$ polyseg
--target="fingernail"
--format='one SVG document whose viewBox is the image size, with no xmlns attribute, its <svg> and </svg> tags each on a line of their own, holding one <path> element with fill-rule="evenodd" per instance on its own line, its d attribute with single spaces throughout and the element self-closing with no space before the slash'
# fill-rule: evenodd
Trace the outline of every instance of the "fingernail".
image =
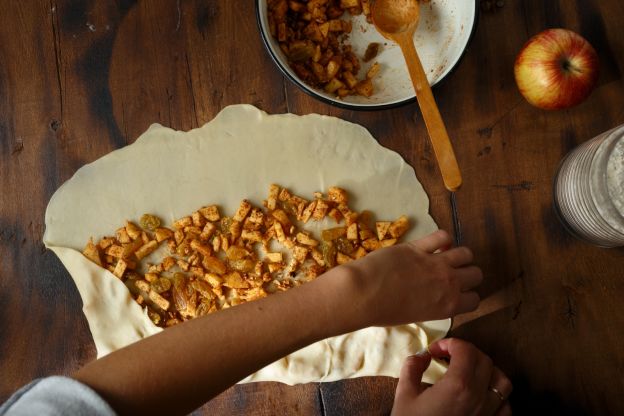
<svg viewBox="0 0 624 416">
<path fill-rule="evenodd" d="M 415 357 L 421 358 L 430 355 L 430 353 L 427 347 L 417 352 L 412 356 Z"/>
</svg>

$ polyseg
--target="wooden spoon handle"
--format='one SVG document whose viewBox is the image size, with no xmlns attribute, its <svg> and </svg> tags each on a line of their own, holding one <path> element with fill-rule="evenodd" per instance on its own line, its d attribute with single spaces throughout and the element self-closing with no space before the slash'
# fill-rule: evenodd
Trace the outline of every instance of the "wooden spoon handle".
<svg viewBox="0 0 624 416">
<path fill-rule="evenodd" d="M 413 85 L 415 89 L 417 98 L 442 176 L 446 188 L 452 192 L 457 190 L 462 185 L 462 178 L 448 134 L 434 98 L 428 81 L 414 45 L 413 38 L 413 34 L 407 34 L 396 38 L 403 53 Z"/>
</svg>

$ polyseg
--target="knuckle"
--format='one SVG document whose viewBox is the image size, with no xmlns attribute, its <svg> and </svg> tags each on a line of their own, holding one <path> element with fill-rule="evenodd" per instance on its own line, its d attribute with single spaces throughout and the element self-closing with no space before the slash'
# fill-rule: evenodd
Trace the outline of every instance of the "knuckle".
<svg viewBox="0 0 624 416">
<path fill-rule="evenodd" d="M 454 280 L 453 275 L 450 269 L 446 267 L 440 267 L 438 270 L 437 274 L 439 279 L 446 285 L 444 286 L 450 286 L 453 284 Z"/>
<path fill-rule="evenodd" d="M 464 378 L 456 377 L 449 380 L 447 386 L 448 390 L 451 395 L 455 397 L 459 400 L 464 399 L 469 395 L 469 384 Z"/>
<path fill-rule="evenodd" d="M 439 274 L 440 276 L 440 278 L 445 285 L 450 287 L 452 285 L 453 281 L 450 271 L 445 269 L 442 269 Z"/>
</svg>

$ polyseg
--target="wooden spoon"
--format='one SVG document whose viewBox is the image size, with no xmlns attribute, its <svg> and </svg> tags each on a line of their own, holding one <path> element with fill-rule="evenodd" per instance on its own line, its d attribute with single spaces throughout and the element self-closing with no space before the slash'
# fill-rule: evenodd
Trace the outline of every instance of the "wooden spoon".
<svg viewBox="0 0 624 416">
<path fill-rule="evenodd" d="M 400 47 L 404 56 L 417 98 L 442 176 L 446 188 L 454 193 L 462 184 L 462 178 L 448 134 L 432 93 L 431 89 L 414 45 L 413 37 L 419 21 L 419 5 L 417 0 L 377 0 L 373 3 L 371 12 L 374 25 L 384 37 L 397 43 Z"/>
</svg>

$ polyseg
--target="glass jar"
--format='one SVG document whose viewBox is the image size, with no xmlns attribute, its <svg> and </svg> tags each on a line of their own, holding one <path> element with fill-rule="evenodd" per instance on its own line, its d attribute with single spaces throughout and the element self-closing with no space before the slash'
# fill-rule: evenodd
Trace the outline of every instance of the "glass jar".
<svg viewBox="0 0 624 416">
<path fill-rule="evenodd" d="M 604 133 L 584 143 L 573 150 L 562 161 L 554 181 L 554 203 L 556 211 L 566 228 L 576 236 L 593 244 L 604 247 L 613 247 L 624 246 L 624 125 Z"/>
</svg>

